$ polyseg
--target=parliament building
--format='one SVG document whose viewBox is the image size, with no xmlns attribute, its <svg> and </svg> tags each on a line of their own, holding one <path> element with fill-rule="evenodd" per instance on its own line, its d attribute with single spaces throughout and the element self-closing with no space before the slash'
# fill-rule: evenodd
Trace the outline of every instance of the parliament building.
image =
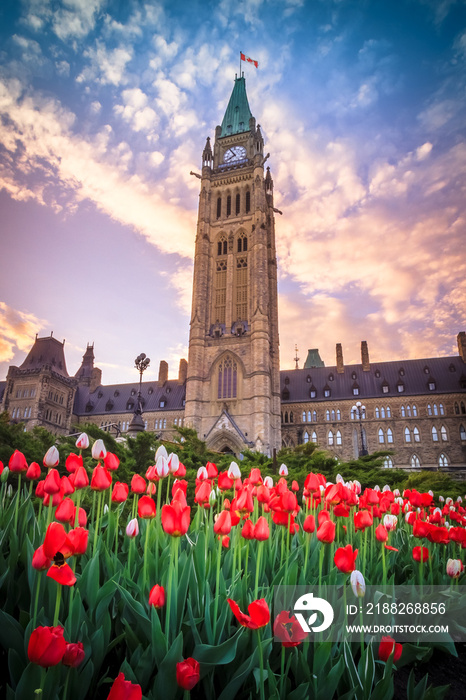
<svg viewBox="0 0 466 700">
<path fill-rule="evenodd" d="M 0 382 L 0 411 L 7 411 L 11 421 L 23 423 L 27 430 L 39 425 L 57 434 L 66 434 L 79 424 L 93 423 L 122 437 L 142 428 L 156 433 L 162 439 L 173 439 L 178 426 L 193 427 L 212 450 L 237 454 L 248 448 L 270 455 L 281 447 L 313 442 L 342 461 L 379 450 L 389 450 L 394 453 L 386 459 L 386 467 L 423 468 L 450 470 L 466 468 L 466 332 L 459 332 L 457 356 L 371 363 L 366 341 L 361 342 L 361 363 L 345 366 L 340 343 L 336 345 L 335 365 L 325 366 L 316 349 L 310 351 L 302 369 L 279 370 L 278 304 L 273 185 L 261 130 L 249 108 L 244 77 L 237 78 L 221 125 L 216 127 L 214 143 L 208 137 L 202 155 L 198 219 L 195 244 L 194 275 L 188 358 L 180 360 L 178 379 L 168 379 L 168 364 L 161 360 L 157 381 L 142 381 L 140 395 L 138 382 L 104 386 L 100 369 L 94 366 L 94 347 L 88 345 L 79 370 L 72 376 L 67 373 L 64 344 L 52 336 L 38 338 L 20 367 L 10 366 L 5 382 Z"/>
</svg>

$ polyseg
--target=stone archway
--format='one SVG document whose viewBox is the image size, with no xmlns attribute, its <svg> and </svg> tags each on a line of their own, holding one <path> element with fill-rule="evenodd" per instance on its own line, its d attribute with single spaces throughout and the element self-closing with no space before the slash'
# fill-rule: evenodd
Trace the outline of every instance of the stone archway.
<svg viewBox="0 0 466 700">
<path fill-rule="evenodd" d="M 247 447 L 241 439 L 228 430 L 222 429 L 214 432 L 208 438 L 206 442 L 208 448 L 218 452 L 230 453 L 236 455 L 238 455 Z"/>
</svg>

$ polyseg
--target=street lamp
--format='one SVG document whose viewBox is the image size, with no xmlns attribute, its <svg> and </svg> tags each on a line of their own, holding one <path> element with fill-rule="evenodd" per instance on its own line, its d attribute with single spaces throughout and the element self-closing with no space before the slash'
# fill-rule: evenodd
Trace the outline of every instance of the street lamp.
<svg viewBox="0 0 466 700">
<path fill-rule="evenodd" d="M 128 429 L 128 434 L 135 434 L 145 430 L 145 424 L 142 418 L 142 390 L 141 392 L 142 384 L 142 377 L 145 370 L 149 367 L 150 359 L 142 352 L 135 360 L 135 367 L 139 372 L 140 376 L 138 393 L 137 398 L 137 407 L 135 411 L 130 425 Z"/>
<path fill-rule="evenodd" d="M 359 423 L 360 432 L 361 440 L 361 448 L 359 451 L 359 455 L 360 457 L 368 455 L 368 452 L 365 445 L 364 432 L 362 425 L 362 421 L 365 417 L 365 413 L 366 407 L 359 401 L 353 405 L 352 410 L 356 417 Z"/>
</svg>

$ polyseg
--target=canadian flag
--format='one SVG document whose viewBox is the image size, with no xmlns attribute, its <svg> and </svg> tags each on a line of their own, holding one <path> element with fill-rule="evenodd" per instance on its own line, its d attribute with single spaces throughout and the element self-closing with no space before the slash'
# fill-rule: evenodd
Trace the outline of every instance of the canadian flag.
<svg viewBox="0 0 466 700">
<path fill-rule="evenodd" d="M 244 62 L 252 63 L 257 69 L 258 67 L 258 61 L 252 59 L 252 58 L 245 56 L 245 54 L 241 53 L 241 61 L 246 61 Z"/>
</svg>

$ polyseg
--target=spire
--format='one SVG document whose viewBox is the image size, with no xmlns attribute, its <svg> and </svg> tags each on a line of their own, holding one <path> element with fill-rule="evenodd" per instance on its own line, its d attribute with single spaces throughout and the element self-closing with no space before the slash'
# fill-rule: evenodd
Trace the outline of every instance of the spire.
<svg viewBox="0 0 466 700">
<path fill-rule="evenodd" d="M 231 96 L 221 126 L 221 135 L 222 137 L 238 133 L 248 132 L 250 127 L 249 120 L 253 117 L 250 110 L 246 93 L 245 80 L 244 76 L 239 78 L 235 77 L 235 82 Z"/>
</svg>

